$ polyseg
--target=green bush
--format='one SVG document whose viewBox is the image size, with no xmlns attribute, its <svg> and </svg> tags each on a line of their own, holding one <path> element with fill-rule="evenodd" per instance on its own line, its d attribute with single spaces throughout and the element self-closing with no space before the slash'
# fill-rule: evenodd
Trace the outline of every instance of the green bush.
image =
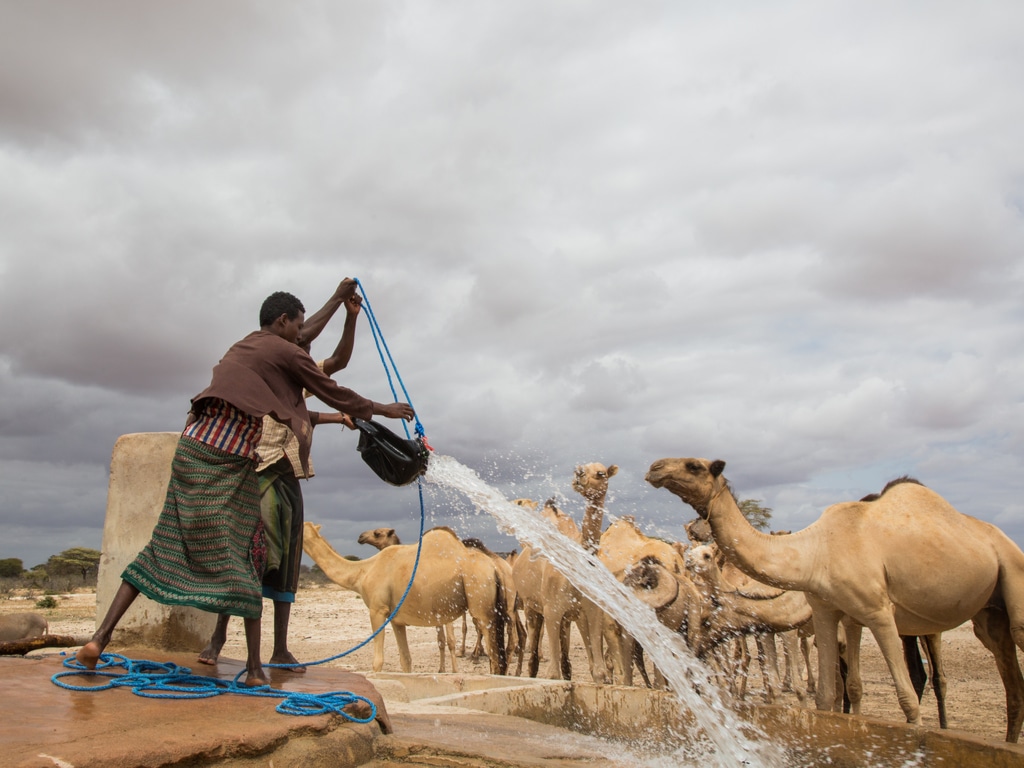
<svg viewBox="0 0 1024 768">
<path fill-rule="evenodd" d="M 42 609 L 52 609 L 58 607 L 58 601 L 52 596 L 48 595 L 36 601 L 35 606 Z"/>
</svg>

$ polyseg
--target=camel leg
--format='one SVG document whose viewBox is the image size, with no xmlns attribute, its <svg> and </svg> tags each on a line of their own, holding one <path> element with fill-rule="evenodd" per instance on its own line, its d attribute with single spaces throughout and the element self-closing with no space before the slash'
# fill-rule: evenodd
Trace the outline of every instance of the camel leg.
<svg viewBox="0 0 1024 768">
<path fill-rule="evenodd" d="M 399 652 L 400 662 L 402 672 L 409 673 L 412 671 L 412 661 L 407 639 L 406 626 L 402 624 L 395 623 L 393 619 L 392 625 Z M 383 633 L 379 636 L 383 638 Z"/>
<path fill-rule="evenodd" d="M 459 656 L 466 657 L 466 644 L 468 629 L 467 613 L 463 613 L 462 619 L 461 650 Z"/>
<path fill-rule="evenodd" d="M 781 686 L 778 677 L 777 650 L 773 633 L 754 635 L 755 644 L 758 652 L 758 660 L 762 675 L 766 703 L 773 703 Z"/>
<path fill-rule="evenodd" d="M 635 643 L 631 637 L 624 633 L 620 624 L 610 618 L 605 621 L 604 637 L 607 659 L 610 663 L 611 673 L 609 681 L 616 684 L 629 686 L 633 684 L 633 668 Z"/>
<path fill-rule="evenodd" d="M 863 683 L 861 674 L 860 653 L 863 627 L 858 623 L 846 617 L 843 621 L 846 637 L 846 659 L 847 673 L 845 681 L 845 688 L 849 703 L 849 711 L 853 714 L 860 715 L 863 696 Z M 847 712 L 845 700 L 843 710 Z"/>
<path fill-rule="evenodd" d="M 818 600 L 808 593 L 807 597 L 812 609 L 812 617 L 817 648 L 818 666 L 816 697 L 816 709 L 824 711 L 833 711 L 835 704 L 837 686 L 836 681 L 838 674 L 838 625 L 841 614 L 822 601 Z"/>
<path fill-rule="evenodd" d="M 562 679 L 570 680 L 572 672 L 571 661 L 569 653 L 571 645 L 571 630 L 574 622 L 565 617 L 559 627 L 559 649 L 560 657 L 558 662 L 561 672 Z M 584 642 L 584 647 L 589 657 L 591 651 L 590 645 Z"/>
<path fill-rule="evenodd" d="M 1014 743 L 1018 740 L 1024 718 L 1024 681 L 1017 658 L 1017 651 L 1011 631 L 1009 619 L 1005 611 L 998 607 L 988 606 L 973 618 L 974 633 L 978 638 L 993 655 L 1000 675 L 1003 681 L 1006 698 L 1007 722 L 1006 741 Z"/>
<path fill-rule="evenodd" d="M 444 625 L 444 644 L 445 648 L 442 649 L 442 656 L 446 650 L 449 655 L 453 674 L 458 672 L 456 658 L 456 642 L 453 621 Z"/>
<path fill-rule="evenodd" d="M 806 697 L 806 692 L 804 688 L 800 668 L 800 654 L 798 633 L 796 630 L 780 633 L 785 658 L 786 676 L 789 680 L 789 690 L 796 694 L 798 701 L 803 702 Z M 787 690 L 784 680 L 782 690 Z"/>
<path fill-rule="evenodd" d="M 517 658 L 516 671 L 516 676 L 520 676 L 522 671 L 524 653 L 524 649 L 526 641 L 526 630 L 517 610 L 513 610 L 511 616 L 512 620 L 509 625 L 510 629 L 509 639 L 509 654 L 514 652 Z"/>
<path fill-rule="evenodd" d="M 776 636 L 781 644 L 783 652 L 783 668 L 780 689 L 783 692 L 793 692 L 793 668 L 795 660 L 792 653 L 793 645 L 787 641 L 791 635 L 790 632 L 779 632 Z"/>
<path fill-rule="evenodd" d="M 372 671 L 379 672 L 383 669 L 384 659 L 384 651 L 386 630 L 382 630 L 374 636 L 372 646 L 373 652 Z M 384 613 L 380 614 L 371 613 L 371 628 L 372 632 L 376 632 L 383 624 L 388 614 Z"/>
<path fill-rule="evenodd" d="M 474 627 L 476 631 L 476 641 L 470 659 L 475 662 L 479 660 L 481 656 L 485 654 L 483 636 L 484 638 L 484 631 L 476 620 L 474 620 Z"/>
<path fill-rule="evenodd" d="M 733 658 L 733 667 L 734 671 L 733 684 L 734 694 L 739 701 L 745 700 L 749 672 L 750 656 L 747 639 L 744 635 L 734 639 L 734 644 L 735 654 Z"/>
<path fill-rule="evenodd" d="M 527 630 L 526 647 L 524 653 L 527 659 L 527 673 L 529 677 L 536 678 L 538 674 L 540 658 L 539 647 L 543 625 L 543 615 L 530 610 L 525 610 L 525 621 Z"/>
<path fill-rule="evenodd" d="M 922 700 L 924 690 L 927 683 L 927 676 L 918 641 L 918 636 L 900 636 L 903 643 L 904 657 L 918 701 Z"/>
<path fill-rule="evenodd" d="M 515 649 L 516 654 L 515 677 L 522 677 L 522 658 L 526 651 L 526 644 L 527 640 L 526 627 L 519 616 L 519 611 L 515 610 L 512 614 L 515 619 L 516 648 Z"/>
<path fill-rule="evenodd" d="M 891 610 L 884 610 L 882 614 L 866 618 L 865 623 L 872 632 L 882 653 L 894 682 L 898 701 L 908 723 L 919 726 L 921 723 L 920 708 L 903 655 L 903 646 Z M 859 668 L 855 670 L 852 662 L 855 643 L 848 637 L 847 651 L 850 656 L 850 673 L 851 679 L 855 674 L 859 677 Z"/>
<path fill-rule="evenodd" d="M 505 675 L 507 671 L 507 660 L 505 644 L 505 628 L 507 612 L 504 591 L 500 577 L 495 574 L 493 578 L 482 584 L 466 583 L 465 594 L 468 612 L 478 632 L 482 636 L 483 650 L 487 654 L 490 664 L 490 673 L 496 675 Z"/>
<path fill-rule="evenodd" d="M 609 623 L 614 623 L 596 605 L 590 604 L 581 611 L 581 616 L 577 621 L 577 626 L 583 634 L 584 642 L 588 643 L 590 648 L 589 655 L 592 679 L 595 683 L 601 685 L 612 682 L 614 678 L 614 670 L 617 663 L 621 671 L 623 666 L 621 657 L 615 661 L 614 654 L 622 652 L 620 647 L 608 647 L 608 654 L 613 657 L 613 663 L 609 665 L 605 650 L 605 640 Z"/>
<path fill-rule="evenodd" d="M 444 672 L 444 658 L 447 654 L 447 644 L 444 640 L 444 627 L 441 625 L 437 625 L 437 652 L 441 658 L 440 663 L 437 668 L 437 673 L 439 674 Z"/>
<path fill-rule="evenodd" d="M 947 682 L 941 658 L 941 632 L 921 637 L 925 654 L 928 660 L 933 690 L 936 697 L 940 727 L 944 729 L 948 728 L 945 701 L 946 686 Z"/>
<path fill-rule="evenodd" d="M 804 661 L 804 667 L 806 671 L 807 682 L 806 689 L 807 694 L 811 695 L 815 694 L 816 688 L 816 680 L 810 656 L 811 650 L 811 641 L 809 637 L 800 633 L 799 641 L 801 654 Z"/>
</svg>

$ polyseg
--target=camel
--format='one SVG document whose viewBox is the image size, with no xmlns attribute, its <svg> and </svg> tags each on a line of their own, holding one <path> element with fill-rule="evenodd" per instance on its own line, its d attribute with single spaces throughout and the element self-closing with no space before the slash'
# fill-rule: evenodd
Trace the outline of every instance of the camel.
<svg viewBox="0 0 1024 768">
<path fill-rule="evenodd" d="M 774 634 L 800 629 L 811 623 L 812 611 L 804 592 L 794 591 L 748 588 L 757 584 L 745 576 L 739 584 L 727 579 L 719 563 L 717 544 L 705 544 L 691 549 L 687 556 L 686 566 L 696 577 L 695 582 L 710 608 L 704 627 L 701 646 L 697 650 L 698 656 L 703 656 L 716 645 L 732 638 L 752 635 L 758 643 L 759 659 L 765 681 L 766 700 L 771 703 L 782 686 L 778 679 L 777 661 Z M 795 692 L 801 701 L 804 697 L 804 690 L 798 685 Z"/>
<path fill-rule="evenodd" d="M 629 586 L 654 609 L 663 624 L 684 634 L 689 647 L 696 648 L 701 624 L 701 600 L 686 571 L 683 551 L 676 544 L 646 536 L 637 526 L 632 516 L 623 516 L 612 523 L 601 536 L 598 558 L 621 581 Z M 604 635 L 612 651 L 613 667 L 621 684 L 632 685 L 632 663 L 635 662 L 648 683 L 643 666 L 643 653 L 617 623 L 608 619 Z M 632 573 L 643 563 L 649 565 L 655 563 L 665 568 L 679 583 L 675 585 L 672 599 L 659 605 L 643 594 L 652 587 L 644 580 L 644 573 Z M 660 673 L 656 671 L 658 688 L 665 684 Z"/>
<path fill-rule="evenodd" d="M 575 586 L 543 556 L 528 545 L 523 545 L 522 551 L 513 564 L 513 577 L 523 608 L 526 627 L 526 650 L 529 677 L 536 677 L 539 670 L 539 656 L 538 647 L 541 636 L 546 634 L 548 645 L 548 665 L 543 676 L 553 679 L 571 679 L 572 672 L 568 651 L 571 623 L 576 622 L 587 652 L 592 679 L 599 684 L 604 684 L 607 674 L 601 654 L 599 631 L 591 631 L 591 618 L 600 610 L 584 597 Z M 578 543 L 583 539 L 580 530 L 572 519 L 549 499 L 540 510 L 540 514 L 549 521 L 558 533 Z M 529 499 L 515 499 L 512 503 L 536 511 L 539 503 Z M 596 634 L 597 640 L 596 653 L 591 640 Z"/>
<path fill-rule="evenodd" d="M 941 658 L 941 632 L 921 637 L 901 635 L 904 657 L 919 703 L 922 698 L 927 679 L 918 642 L 919 640 L 929 664 L 937 706 L 940 728 L 944 729 L 948 726 L 945 704 L 946 678 Z M 843 620 L 847 641 L 847 668 L 845 683 L 843 711 L 860 714 L 863 688 L 860 672 L 859 654 L 862 627 L 848 618 Z M 861 502 L 875 502 L 892 488 L 902 483 L 912 483 L 920 485 L 919 481 L 904 475 L 886 484 L 881 493 L 872 493 L 860 498 Z"/>
<path fill-rule="evenodd" d="M 502 583 L 505 600 L 507 635 L 506 655 L 516 652 L 518 658 L 516 675 L 519 676 L 522 668 L 526 631 L 519 617 L 519 612 L 522 602 L 519 598 L 515 585 L 512 566 L 506 559 L 490 550 L 480 539 L 474 538 L 462 539 L 464 546 L 479 550 L 492 559 Z M 482 651 L 482 640 L 484 633 L 479 625 L 474 621 L 477 631 L 477 642 L 470 658 L 474 660 L 478 659 Z M 466 620 L 463 616 L 463 656 L 465 653 Z"/>
<path fill-rule="evenodd" d="M 436 528 L 423 534 L 418 570 L 404 601 L 391 622 L 399 649 L 402 672 L 411 672 L 412 666 L 405 626 L 437 626 L 447 624 L 467 612 L 486 629 L 485 642 L 492 674 L 504 675 L 507 667 L 504 644 L 504 597 L 501 580 L 491 559 L 479 551 L 465 547 L 450 529 Z M 359 561 L 351 561 L 339 555 L 320 534 L 320 526 L 307 521 L 304 525 L 304 550 L 333 582 L 360 595 L 369 610 L 372 630 L 376 632 L 396 607 L 410 581 L 417 553 L 417 545 L 398 545 L 386 547 L 372 557 Z M 382 671 L 384 660 L 384 634 L 382 630 L 373 639 L 373 672 Z"/>
<path fill-rule="evenodd" d="M 665 458 L 652 463 L 645 478 L 652 486 L 669 490 L 707 520 L 724 555 L 750 576 L 777 588 L 807 592 L 818 644 L 819 671 L 815 705 L 822 710 L 834 709 L 838 623 L 844 614 L 873 633 L 894 681 L 898 700 L 908 723 L 921 724 L 920 707 L 902 653 L 901 635 L 923 636 L 949 630 L 972 618 L 976 635 L 994 656 L 1007 695 L 1007 741 L 1017 741 L 1024 718 L 1024 682 L 1016 656 L 1016 647 L 1024 648 L 1024 553 L 995 526 L 958 512 L 937 493 L 921 485 L 905 483 L 894 486 L 874 502 L 843 502 L 828 507 L 814 524 L 787 536 L 771 536 L 755 530 L 742 514 L 723 474 L 725 461 L 694 458 Z"/>
<path fill-rule="evenodd" d="M 458 673 L 455 650 L 456 646 L 453 624 L 449 623 L 437 626 L 437 639 L 439 650 L 439 673 L 446 673 L 446 651 L 450 658 L 452 673 Z M 367 544 L 382 551 L 385 547 L 402 544 L 394 528 L 380 527 L 362 532 L 357 539 L 359 544 Z M 463 614 L 463 623 L 465 626 L 465 614 Z"/>
<path fill-rule="evenodd" d="M 33 612 L 22 612 L 0 616 L 0 642 L 17 642 L 42 636 L 48 634 L 48 623 L 43 615 Z"/>
</svg>

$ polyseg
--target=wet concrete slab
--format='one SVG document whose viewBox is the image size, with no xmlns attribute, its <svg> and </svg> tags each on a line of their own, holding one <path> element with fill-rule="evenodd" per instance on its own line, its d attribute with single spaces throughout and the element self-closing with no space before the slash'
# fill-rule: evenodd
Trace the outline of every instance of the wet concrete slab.
<svg viewBox="0 0 1024 768">
<path fill-rule="evenodd" d="M 280 768 L 291 766 L 358 766 L 372 760 L 374 740 L 383 734 L 380 723 L 358 724 L 333 713 L 305 716 L 281 714 L 274 709 L 282 700 L 229 693 L 205 699 L 157 699 L 141 697 L 124 688 L 93 691 L 65 690 L 52 682 L 53 675 L 65 670 L 59 655 L 38 658 L 0 657 L 0 678 L 5 682 L 5 694 L 0 699 L 0 765 L 16 768 L 128 768 L 173 765 L 217 765 L 222 766 L 271 765 Z M 387 725 L 386 706 L 374 687 L 361 675 L 321 666 L 311 668 L 304 674 L 269 669 L 272 687 L 282 691 L 316 693 L 352 691 L 373 700 Z M 195 655 L 138 649 L 120 651 L 129 658 L 175 663 L 196 673 L 231 680 L 244 666 L 241 661 L 224 659 L 215 668 L 196 663 Z M 77 686 L 107 682 L 106 677 L 74 677 L 65 681 Z"/>
<path fill-rule="evenodd" d="M 220 768 L 327 768 L 421 765 L 461 768 L 508 766 L 564 768 L 618 764 L 605 741 L 518 717 L 410 701 L 405 686 L 325 666 L 312 667 L 304 674 L 268 669 L 274 689 L 292 692 L 354 691 L 376 702 L 382 723 L 354 724 L 335 714 L 300 716 L 280 714 L 274 710 L 281 699 L 226 694 L 206 699 L 154 699 L 137 696 L 126 688 L 89 691 L 65 690 L 52 682 L 53 675 L 66 670 L 59 655 L 38 658 L 0 657 L 0 678 L 7 682 L 6 695 L 0 698 L 0 766 L 15 768 L 155 768 L 159 766 L 216 766 Z M 117 649 L 127 658 L 173 663 L 190 669 L 192 673 L 231 680 L 244 668 L 242 661 L 222 658 L 216 668 L 198 664 L 194 655 L 144 649 Z M 107 684 L 107 678 L 75 676 L 65 681 L 74 685 Z M 468 689 L 495 684 L 483 679 L 454 679 Z M 425 682 L 409 676 L 415 685 L 429 685 L 430 675 Z M 502 686 L 514 682 L 499 678 Z"/>
</svg>

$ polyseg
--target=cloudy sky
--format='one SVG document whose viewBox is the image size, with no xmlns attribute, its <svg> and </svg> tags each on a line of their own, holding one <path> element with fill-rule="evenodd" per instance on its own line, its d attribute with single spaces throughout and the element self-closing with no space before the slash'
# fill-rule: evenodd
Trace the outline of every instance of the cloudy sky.
<svg viewBox="0 0 1024 768">
<path fill-rule="evenodd" d="M 189 403 L 229 345 L 256 327 L 259 304 L 272 290 L 290 290 L 313 312 L 345 276 L 359 277 L 430 441 L 512 497 L 556 497 L 580 520 L 583 503 L 569 485 L 574 464 L 593 461 L 619 465 L 607 506 L 655 534 L 679 539 L 693 511 L 642 480 L 649 463 L 666 455 L 723 458 L 738 496 L 763 500 L 776 528 L 803 528 L 831 503 L 861 497 L 906 472 L 937 490 L 963 512 L 991 521 L 1024 544 L 1024 255 L 1024 46 L 1024 6 L 1016 2 L 774 3 L 458 2 L 4 2 L 0 2 L 0 300 L 7 329 L 0 342 L 0 557 L 20 557 L 27 568 L 72 545 L 100 548 L 111 451 L 121 433 L 181 430 Z M 420 522 L 417 487 L 393 488 L 377 480 L 357 456 L 355 434 L 322 426 L 312 449 L 318 476 L 305 486 L 307 513 L 341 551 L 369 555 L 354 539 L 365 528 L 391 524 L 412 541 Z M 452 524 L 502 550 L 516 545 L 454 490 L 426 485 L 427 525 Z M 392 396 L 364 316 L 352 362 L 337 380 L 378 401 Z M 339 315 L 313 348 L 328 354 L 342 329 Z"/>
</svg>

